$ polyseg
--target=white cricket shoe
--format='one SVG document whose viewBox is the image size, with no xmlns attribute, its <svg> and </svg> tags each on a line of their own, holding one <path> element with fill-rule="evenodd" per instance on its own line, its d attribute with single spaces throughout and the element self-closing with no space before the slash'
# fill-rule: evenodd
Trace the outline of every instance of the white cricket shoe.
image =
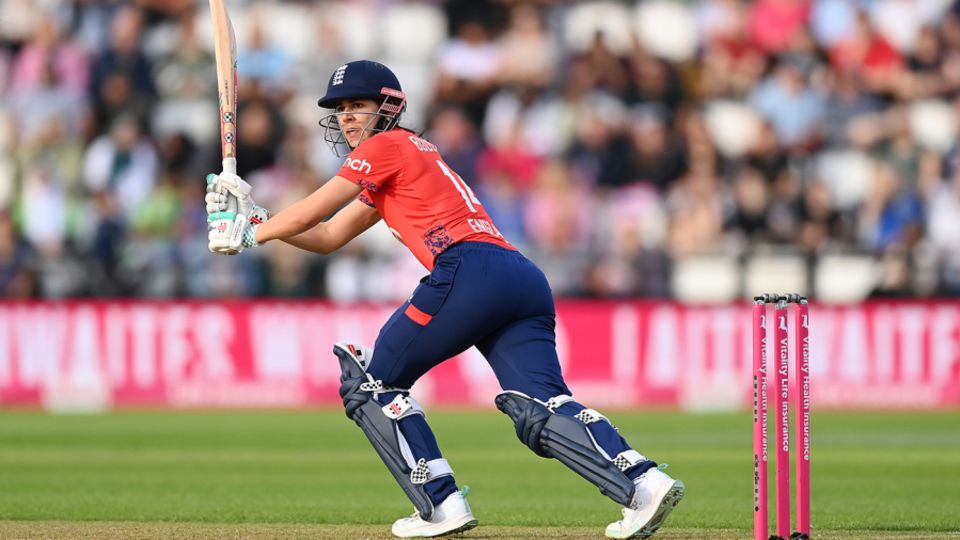
<svg viewBox="0 0 960 540">
<path fill-rule="evenodd" d="M 392 533 L 396 536 L 402 538 L 433 537 L 462 532 L 477 527 L 478 521 L 472 513 L 465 497 L 469 489 L 465 488 L 450 495 L 439 505 L 435 507 L 431 520 L 424 520 L 416 512 L 410 517 L 398 519 L 392 526 Z"/>
<path fill-rule="evenodd" d="M 610 538 L 648 538 L 656 532 L 669 514 L 682 498 L 685 492 L 685 486 L 683 482 L 672 478 L 657 468 L 652 468 L 635 480 L 636 490 L 630 507 L 626 507 L 622 509 L 623 519 L 607 526 L 605 534 Z"/>
</svg>

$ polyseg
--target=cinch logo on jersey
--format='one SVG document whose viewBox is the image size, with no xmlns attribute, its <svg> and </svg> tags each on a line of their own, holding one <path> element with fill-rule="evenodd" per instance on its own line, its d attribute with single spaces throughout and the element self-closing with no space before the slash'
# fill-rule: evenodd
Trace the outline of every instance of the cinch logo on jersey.
<svg viewBox="0 0 960 540">
<path fill-rule="evenodd" d="M 346 64 L 337 68 L 333 74 L 332 85 L 339 85 L 343 83 L 345 72 L 348 66 Z"/>
<path fill-rule="evenodd" d="M 372 168 L 371 164 L 364 159 L 352 159 L 348 158 L 345 162 L 344 165 L 352 170 L 362 173 L 369 174 L 372 172 Z"/>
</svg>

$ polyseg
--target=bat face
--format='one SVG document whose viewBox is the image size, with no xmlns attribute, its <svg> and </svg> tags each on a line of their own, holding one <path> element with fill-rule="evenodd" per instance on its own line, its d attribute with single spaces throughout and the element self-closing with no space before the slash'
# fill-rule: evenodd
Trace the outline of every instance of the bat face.
<svg viewBox="0 0 960 540">
<path fill-rule="evenodd" d="M 237 55 L 235 34 L 225 6 L 225 0 L 209 0 L 214 38 L 214 49 L 216 62 L 221 131 L 221 142 L 224 171 L 235 174 L 236 154 L 236 115 Z"/>
</svg>

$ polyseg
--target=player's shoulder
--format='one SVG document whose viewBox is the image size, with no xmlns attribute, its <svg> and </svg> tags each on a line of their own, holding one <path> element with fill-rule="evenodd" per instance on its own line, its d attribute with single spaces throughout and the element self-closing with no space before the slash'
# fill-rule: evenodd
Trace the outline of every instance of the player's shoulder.
<svg viewBox="0 0 960 540">
<path fill-rule="evenodd" d="M 378 133 L 362 142 L 355 151 L 363 155 L 376 154 L 382 154 L 383 152 L 396 151 L 403 153 L 411 152 L 418 153 L 429 152 L 437 154 L 438 150 L 435 145 L 412 131 L 400 128 L 396 128 L 391 130 Z"/>
<path fill-rule="evenodd" d="M 377 135 L 383 136 L 400 147 L 405 149 L 418 150 L 422 152 L 437 152 L 438 150 L 436 146 L 413 131 L 403 128 L 396 128 Z"/>
</svg>

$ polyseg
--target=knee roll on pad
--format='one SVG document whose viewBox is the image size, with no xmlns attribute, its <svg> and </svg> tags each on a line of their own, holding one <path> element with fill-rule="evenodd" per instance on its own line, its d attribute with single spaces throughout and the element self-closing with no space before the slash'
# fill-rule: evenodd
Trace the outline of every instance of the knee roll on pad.
<svg viewBox="0 0 960 540">
<path fill-rule="evenodd" d="M 359 426 L 397 482 L 414 505 L 421 518 L 429 520 L 435 508 L 424 487 L 427 482 L 442 476 L 452 475 L 452 470 L 445 459 L 423 460 L 415 461 L 408 445 L 399 429 L 398 420 L 411 415 L 424 413 L 416 401 L 402 390 L 386 386 L 366 374 L 363 366 L 348 348 L 338 343 L 333 349 L 340 363 L 341 379 L 340 394 L 343 400 L 347 416 Z M 389 403 L 382 405 L 377 401 L 376 396 L 386 392 L 401 392 Z"/>
<path fill-rule="evenodd" d="M 498 395 L 495 400 L 497 408 L 513 420 L 518 437 L 539 456 L 556 458 L 569 468 L 599 488 L 601 492 L 623 506 L 630 506 L 635 489 L 633 481 L 625 475 L 619 463 L 615 463 L 597 446 L 584 421 L 580 419 L 553 413 L 548 406 L 522 393 L 509 391 Z M 572 398 L 563 395 L 558 404 L 553 397 L 547 403 L 556 407 Z"/>
<path fill-rule="evenodd" d="M 532 399 L 528 400 L 524 403 L 513 394 L 504 393 L 497 396 L 495 400 L 497 407 L 513 420 L 518 438 L 539 456 L 546 458 L 552 457 L 542 444 L 541 437 L 542 432 L 553 413 L 542 404 Z"/>
<path fill-rule="evenodd" d="M 370 394 L 360 390 L 361 384 L 367 381 L 365 377 L 351 377 L 342 380 L 339 390 L 339 393 L 342 399 L 345 411 L 347 417 L 353 419 L 356 413 L 357 409 L 370 399 Z"/>
</svg>

